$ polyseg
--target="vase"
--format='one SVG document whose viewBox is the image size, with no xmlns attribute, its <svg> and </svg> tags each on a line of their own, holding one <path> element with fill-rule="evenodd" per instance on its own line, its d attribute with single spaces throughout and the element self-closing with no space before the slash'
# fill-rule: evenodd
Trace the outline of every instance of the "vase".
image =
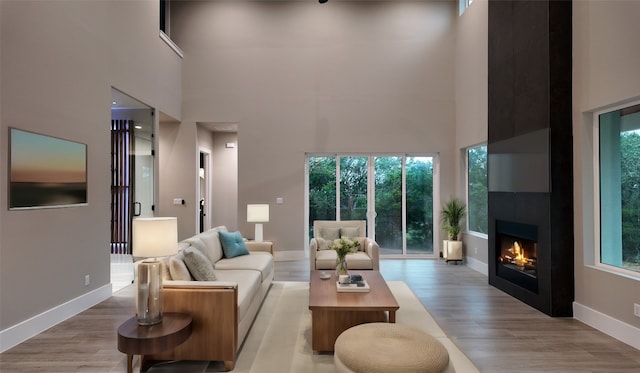
<svg viewBox="0 0 640 373">
<path fill-rule="evenodd" d="M 346 258 L 344 257 L 338 257 L 336 264 L 336 275 L 337 277 L 341 275 L 348 275 L 348 271 Z"/>
<path fill-rule="evenodd" d="M 157 260 L 146 260 L 138 264 L 136 283 L 137 281 L 136 308 L 136 316 L 139 325 L 152 325 L 160 323 L 162 319 L 162 263 Z"/>
</svg>

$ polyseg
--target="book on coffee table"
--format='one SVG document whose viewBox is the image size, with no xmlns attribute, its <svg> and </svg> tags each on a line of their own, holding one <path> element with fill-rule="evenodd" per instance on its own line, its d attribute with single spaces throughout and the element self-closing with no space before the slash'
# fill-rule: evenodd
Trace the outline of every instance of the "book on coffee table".
<svg viewBox="0 0 640 373">
<path fill-rule="evenodd" d="M 336 281 L 336 286 L 337 292 L 370 292 L 370 287 L 366 280 L 359 281 L 353 281 L 346 283 L 342 284 Z"/>
</svg>

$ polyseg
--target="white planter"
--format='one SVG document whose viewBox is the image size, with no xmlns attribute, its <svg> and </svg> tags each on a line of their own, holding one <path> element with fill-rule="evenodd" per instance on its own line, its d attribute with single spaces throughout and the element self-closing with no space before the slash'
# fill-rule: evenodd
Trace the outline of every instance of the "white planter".
<svg viewBox="0 0 640 373">
<path fill-rule="evenodd" d="M 447 259 L 447 249 L 449 240 L 443 240 L 442 243 L 441 251 L 442 253 L 442 257 L 445 259 Z"/>
<path fill-rule="evenodd" d="M 443 256 L 447 261 L 457 261 L 462 260 L 462 241 L 457 241 L 445 240 L 446 246 L 444 247 Z M 444 241 L 443 244 L 444 246 Z"/>
</svg>

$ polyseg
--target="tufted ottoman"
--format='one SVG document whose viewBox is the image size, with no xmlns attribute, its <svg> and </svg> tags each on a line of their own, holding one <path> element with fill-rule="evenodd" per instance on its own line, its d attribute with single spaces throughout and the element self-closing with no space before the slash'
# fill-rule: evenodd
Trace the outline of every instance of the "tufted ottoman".
<svg viewBox="0 0 640 373">
<path fill-rule="evenodd" d="M 407 326 L 391 323 L 368 323 L 355 326 L 341 333 L 335 343 L 334 361 L 337 372 L 375 373 L 444 372 L 449 364 L 449 356 L 447 350 L 436 338 L 423 332 Z"/>
</svg>

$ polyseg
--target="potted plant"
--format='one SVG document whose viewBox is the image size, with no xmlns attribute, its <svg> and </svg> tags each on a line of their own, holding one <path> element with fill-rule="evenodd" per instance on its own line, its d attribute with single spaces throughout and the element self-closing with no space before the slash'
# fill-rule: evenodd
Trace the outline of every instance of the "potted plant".
<svg viewBox="0 0 640 373">
<path fill-rule="evenodd" d="M 459 236 L 462 229 L 461 224 L 466 212 L 466 206 L 464 202 L 458 198 L 452 197 L 443 204 L 440 213 L 440 220 L 444 229 L 448 235 L 448 239 L 443 241 L 443 256 L 447 261 L 452 260 L 462 260 L 462 243 L 459 239 Z"/>
</svg>

